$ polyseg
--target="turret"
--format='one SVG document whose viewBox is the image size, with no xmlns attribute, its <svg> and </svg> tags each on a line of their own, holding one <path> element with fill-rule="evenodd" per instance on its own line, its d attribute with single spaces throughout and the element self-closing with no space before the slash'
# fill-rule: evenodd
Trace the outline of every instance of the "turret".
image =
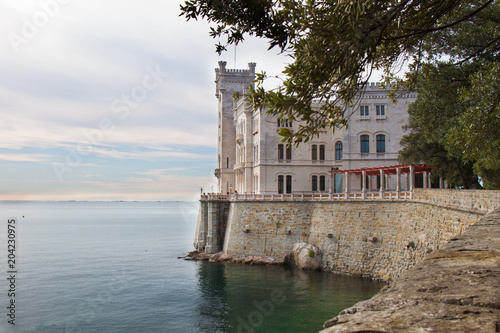
<svg viewBox="0 0 500 333">
<path fill-rule="evenodd" d="M 236 156 L 236 131 L 234 123 L 233 102 L 233 95 L 236 91 L 241 96 L 255 78 L 255 73 L 256 63 L 248 63 L 248 69 L 226 69 L 226 61 L 219 61 L 219 67 L 215 69 L 216 77 L 216 97 L 219 101 L 218 106 L 218 165 L 215 174 L 218 179 L 218 188 L 219 192 L 224 193 L 231 191 L 235 183 L 233 166 L 234 167 Z"/>
</svg>

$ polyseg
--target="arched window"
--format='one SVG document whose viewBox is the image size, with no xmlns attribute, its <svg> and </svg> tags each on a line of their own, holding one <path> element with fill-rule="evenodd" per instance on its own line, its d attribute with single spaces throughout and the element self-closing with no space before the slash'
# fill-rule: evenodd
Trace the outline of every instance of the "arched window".
<svg viewBox="0 0 500 333">
<path fill-rule="evenodd" d="M 312 191 L 317 191 L 318 189 L 317 182 L 318 178 L 317 180 L 318 177 L 315 175 L 313 175 L 312 178 Z"/>
<path fill-rule="evenodd" d="M 284 145 L 282 144 L 278 144 L 278 158 L 279 160 L 283 160 L 284 158 Z"/>
<path fill-rule="evenodd" d="M 287 175 L 286 178 L 286 193 L 288 194 L 292 193 L 292 177 L 291 175 Z"/>
<path fill-rule="evenodd" d="M 361 147 L 360 145 L 361 151 L 361 153 L 369 153 L 369 136 L 367 135 L 361 135 L 360 137 L 360 141 Z"/>
<path fill-rule="evenodd" d="M 325 191 L 326 189 L 326 178 L 323 174 L 321 177 L 320 175 L 320 180 L 319 185 L 320 191 Z"/>
<path fill-rule="evenodd" d="M 335 159 L 338 160 L 342 160 L 343 156 L 343 145 L 342 141 L 339 141 L 335 143 Z"/>
<path fill-rule="evenodd" d="M 317 160 L 317 145 L 312 145 L 311 149 L 312 155 L 312 160 Z"/>
<path fill-rule="evenodd" d="M 376 143 L 377 153 L 385 153 L 385 135 L 377 135 L 376 138 Z"/>
<path fill-rule="evenodd" d="M 284 177 L 283 175 L 279 175 L 278 178 L 278 193 L 281 194 L 284 192 Z"/>
<path fill-rule="evenodd" d="M 324 161 L 325 159 L 325 145 L 320 145 L 319 148 L 319 160 L 320 160 Z"/>
</svg>

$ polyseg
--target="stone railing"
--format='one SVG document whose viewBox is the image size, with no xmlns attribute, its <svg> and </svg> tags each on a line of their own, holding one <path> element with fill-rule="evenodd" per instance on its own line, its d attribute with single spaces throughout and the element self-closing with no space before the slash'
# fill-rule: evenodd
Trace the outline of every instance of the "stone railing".
<svg viewBox="0 0 500 333">
<path fill-rule="evenodd" d="M 215 200 L 234 201 L 298 201 L 323 200 L 410 200 L 465 210 L 480 213 L 488 213 L 500 208 L 500 191 L 471 190 L 422 189 L 418 188 L 413 191 L 356 192 L 344 193 L 314 192 L 305 192 L 286 194 L 280 194 L 276 193 L 268 194 L 228 194 L 213 193 L 201 194 L 200 201 L 211 201 Z"/>
<path fill-rule="evenodd" d="M 254 200 L 261 201 L 298 201 L 321 200 L 364 200 L 362 199 L 379 200 L 412 199 L 412 192 L 408 191 L 399 191 L 401 192 L 391 191 L 380 192 L 369 192 L 339 193 L 317 192 L 306 192 L 286 194 L 232 194 L 226 195 L 215 193 L 210 193 L 201 195 L 200 200 L 203 201 L 223 200 L 234 201 L 250 201 Z"/>
</svg>

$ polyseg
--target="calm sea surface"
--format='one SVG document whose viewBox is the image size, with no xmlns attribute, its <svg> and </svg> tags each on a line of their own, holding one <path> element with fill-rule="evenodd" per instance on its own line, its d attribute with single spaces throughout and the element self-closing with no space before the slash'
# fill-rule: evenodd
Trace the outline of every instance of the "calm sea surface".
<svg viewBox="0 0 500 333">
<path fill-rule="evenodd" d="M 332 275 L 327 273 L 298 271 L 282 267 L 269 267 L 184 261 L 176 258 L 191 250 L 198 204 L 187 202 L 0 202 L 0 254 L 1 260 L 0 313 L 0 333 L 13 331 L 7 321 L 8 291 L 7 256 L 7 219 L 13 217 L 18 219 L 17 226 L 16 327 L 18 332 L 271 332 L 318 332 L 324 321 L 337 315 L 339 311 L 373 295 L 384 285 L 364 279 Z"/>
</svg>

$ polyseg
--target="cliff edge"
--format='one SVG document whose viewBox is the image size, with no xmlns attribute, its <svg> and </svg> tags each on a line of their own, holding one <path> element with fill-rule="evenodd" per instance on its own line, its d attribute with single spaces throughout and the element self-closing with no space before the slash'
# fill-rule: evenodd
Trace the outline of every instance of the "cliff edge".
<svg viewBox="0 0 500 333">
<path fill-rule="evenodd" d="M 369 300 L 361 302 L 343 311 L 336 317 L 326 322 L 322 333 L 347 332 L 500 332 L 500 209 L 486 215 L 461 235 L 454 238 L 440 250 L 430 254 L 420 263 L 405 273 L 393 283 L 384 288 L 381 292 Z"/>
</svg>

